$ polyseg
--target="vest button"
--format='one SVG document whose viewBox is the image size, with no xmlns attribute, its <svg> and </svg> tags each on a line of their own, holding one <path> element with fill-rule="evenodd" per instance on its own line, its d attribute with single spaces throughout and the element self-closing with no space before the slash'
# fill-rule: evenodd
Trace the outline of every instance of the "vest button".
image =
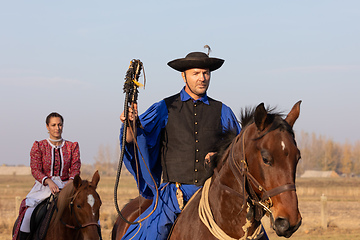
<svg viewBox="0 0 360 240">
<path fill-rule="evenodd" d="M 195 125 L 199 124 L 197 123 L 199 122 L 195 122 Z"/>
<path fill-rule="evenodd" d="M 196 172 L 199 170 L 197 169 L 193 170 Z"/>
<path fill-rule="evenodd" d="M 195 180 L 195 183 L 199 182 L 197 181 L 199 180 Z"/>
<path fill-rule="evenodd" d="M 196 134 L 198 134 L 197 130 L 195 133 Z"/>
<path fill-rule="evenodd" d="M 199 152 L 199 149 L 196 149 L 196 152 Z"/>
<path fill-rule="evenodd" d="M 195 162 L 199 162 L 198 158 L 197 160 L 196 158 Z"/>
<path fill-rule="evenodd" d="M 197 139 L 195 141 L 196 143 L 199 142 Z"/>
<path fill-rule="evenodd" d="M 195 116 L 197 116 L 197 113 L 194 113 Z"/>
</svg>

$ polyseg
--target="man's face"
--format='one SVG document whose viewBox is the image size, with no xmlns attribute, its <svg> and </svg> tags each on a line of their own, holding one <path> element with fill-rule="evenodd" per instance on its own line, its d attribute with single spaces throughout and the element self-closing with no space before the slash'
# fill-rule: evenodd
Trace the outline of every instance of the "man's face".
<svg viewBox="0 0 360 240">
<path fill-rule="evenodd" d="M 205 95 L 206 92 L 209 86 L 210 80 L 210 74 L 211 76 L 209 69 L 203 69 L 193 68 L 195 69 L 191 69 L 184 71 L 186 72 L 182 72 L 182 76 L 185 83 L 186 83 L 185 90 L 194 100 L 196 100 Z"/>
</svg>

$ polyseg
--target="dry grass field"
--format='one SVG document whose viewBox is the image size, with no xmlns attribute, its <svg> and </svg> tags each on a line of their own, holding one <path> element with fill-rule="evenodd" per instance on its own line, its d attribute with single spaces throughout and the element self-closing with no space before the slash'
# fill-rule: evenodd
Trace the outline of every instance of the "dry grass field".
<svg viewBox="0 0 360 240">
<path fill-rule="evenodd" d="M 299 198 L 299 207 L 303 217 L 303 221 L 302 225 L 299 229 L 290 239 L 299 240 L 305 240 L 312 239 L 321 240 L 325 239 L 329 240 L 342 239 L 360 239 L 360 179 L 349 179 L 338 178 L 334 179 L 297 179 L 297 191 Z M 12 226 L 17 216 L 16 209 L 19 203 L 16 197 L 24 198 L 34 183 L 32 176 L 0 176 L 0 213 L 2 217 L 0 220 L 0 240 L 7 240 L 11 239 L 11 232 Z M 113 200 L 115 177 L 101 177 L 98 189 L 100 195 L 103 203 L 100 218 L 104 240 L 111 239 L 111 228 L 117 216 Z M 131 176 L 122 176 L 119 187 L 118 194 L 118 201 L 120 207 L 127 203 L 129 199 L 137 196 L 136 186 Z M 323 193 L 327 197 L 328 221 L 328 225 L 327 229 L 321 228 L 320 211 L 321 207 L 320 202 L 320 197 Z M 270 239 L 284 239 L 277 236 L 269 227 L 269 220 L 265 216 L 263 223 L 266 229 Z M 84 175 L 83 178 L 91 180 L 91 176 Z"/>
</svg>

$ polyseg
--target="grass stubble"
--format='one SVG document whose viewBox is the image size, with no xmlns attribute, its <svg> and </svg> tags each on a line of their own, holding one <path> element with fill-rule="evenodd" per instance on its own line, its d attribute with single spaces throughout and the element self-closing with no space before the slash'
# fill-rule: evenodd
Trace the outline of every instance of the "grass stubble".
<svg viewBox="0 0 360 240">
<path fill-rule="evenodd" d="M 351 179 L 338 178 L 334 179 L 297 179 L 297 192 L 299 200 L 299 208 L 303 218 L 302 225 L 298 230 L 290 239 L 299 240 L 303 240 L 314 239 L 318 240 L 353 239 L 360 239 L 360 179 L 356 178 Z M 34 180 L 32 176 L 19 176 L 11 175 L 9 176 L 0 176 L 0 240 L 6 240 L 11 239 L 11 233 L 13 225 L 18 213 L 17 210 L 21 200 L 24 198 L 34 184 Z M 115 177 L 107 177 L 102 175 L 97 190 L 102 200 L 102 206 L 100 210 L 100 221 L 104 240 L 111 239 L 111 231 L 114 223 L 117 217 L 117 213 L 114 204 L 114 193 Z M 121 209 L 129 200 L 138 196 L 138 192 L 136 188 L 136 184 L 132 176 L 126 175 L 122 175 L 120 181 L 118 191 L 118 204 Z M 320 197 L 322 194 L 326 195 L 328 200 L 327 204 L 328 208 L 328 225 L 327 229 L 321 228 L 320 219 Z M 277 236 L 271 228 L 267 217 L 263 217 L 263 223 L 265 228 L 270 239 L 284 239 Z M 91 176 L 83 176 L 83 178 L 91 181 Z"/>
</svg>

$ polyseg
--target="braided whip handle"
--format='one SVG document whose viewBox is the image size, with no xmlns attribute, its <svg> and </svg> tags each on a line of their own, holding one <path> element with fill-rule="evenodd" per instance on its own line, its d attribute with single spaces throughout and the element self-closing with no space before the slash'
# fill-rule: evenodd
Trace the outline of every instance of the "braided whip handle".
<svg viewBox="0 0 360 240">
<path fill-rule="evenodd" d="M 124 114 L 125 118 L 122 139 L 122 146 L 121 153 L 118 165 L 117 173 L 116 178 L 114 190 L 114 199 L 115 207 L 119 215 L 123 220 L 129 224 L 136 224 L 139 222 L 130 222 L 122 215 L 118 205 L 117 196 L 117 192 L 119 181 L 123 160 L 124 156 L 126 140 L 126 136 L 128 124 L 128 109 L 132 104 L 137 102 L 138 93 L 138 89 L 137 89 L 140 85 L 138 81 L 143 65 L 141 61 L 133 59 L 130 63 L 130 65 L 126 73 L 124 86 L 123 90 L 125 94 L 124 109 Z"/>
</svg>

